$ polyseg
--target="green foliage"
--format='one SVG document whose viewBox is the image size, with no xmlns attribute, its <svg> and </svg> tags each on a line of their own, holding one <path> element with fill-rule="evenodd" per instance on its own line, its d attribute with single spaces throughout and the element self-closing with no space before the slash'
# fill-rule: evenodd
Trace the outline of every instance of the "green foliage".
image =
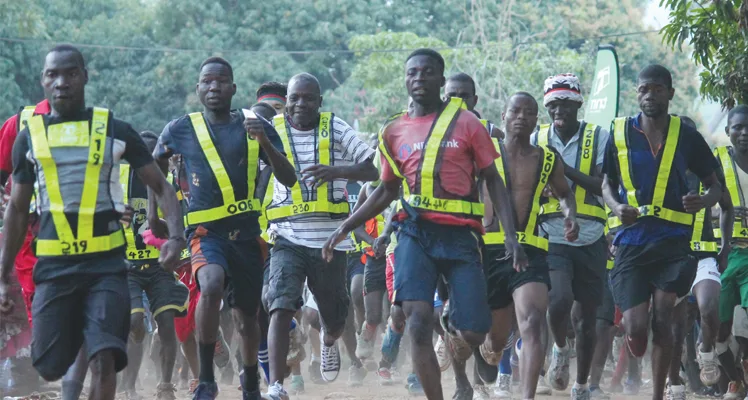
<svg viewBox="0 0 748 400">
<path fill-rule="evenodd" d="M 700 93 L 705 97 L 711 100 L 720 102 L 725 108 L 732 108 L 735 104 L 748 102 L 748 2 L 741 0 L 700 1 L 696 0 L 663 0 L 660 2 L 670 9 L 670 22 L 662 31 L 665 42 L 674 48 L 682 49 L 683 44 L 687 42 L 693 47 L 692 59 L 705 69 L 700 73 L 701 79 Z"/>
<path fill-rule="evenodd" d="M 194 90 L 201 61 L 211 55 L 223 56 L 233 63 L 238 90 L 233 107 L 245 107 L 254 102 L 256 87 L 268 80 L 286 81 L 298 72 L 310 72 L 319 78 L 325 92 L 325 106 L 351 123 L 357 121 L 362 131 L 375 132 L 386 116 L 403 109 L 407 103 L 402 66 L 409 51 L 418 46 L 458 49 L 444 52 L 448 73 L 463 71 L 475 77 L 480 98 L 478 108 L 485 116 L 498 122 L 507 97 L 517 90 L 530 91 L 540 100 L 544 78 L 557 73 L 575 72 L 589 91 L 596 45 L 611 42 L 617 46 L 622 65 L 622 113 L 636 112 L 633 87 L 637 71 L 650 62 L 661 62 L 675 71 L 677 92 L 673 112 L 692 113 L 696 93 L 695 66 L 685 57 L 679 57 L 661 44 L 656 34 L 596 38 L 601 35 L 646 30 L 640 21 L 644 0 L 531 0 L 380 0 L 372 1 L 316 0 L 312 2 L 281 0 L 270 2 L 175 0 L 30 0 L 19 2 L 0 0 L 0 37 L 31 39 L 26 41 L 2 42 L 0 49 L 0 116 L 8 117 L 21 106 L 37 102 L 44 96 L 38 81 L 46 51 L 53 43 L 66 42 L 96 45 L 81 47 L 89 66 L 88 104 L 113 108 L 117 116 L 132 123 L 136 129 L 160 130 L 169 120 L 200 108 Z"/>
</svg>

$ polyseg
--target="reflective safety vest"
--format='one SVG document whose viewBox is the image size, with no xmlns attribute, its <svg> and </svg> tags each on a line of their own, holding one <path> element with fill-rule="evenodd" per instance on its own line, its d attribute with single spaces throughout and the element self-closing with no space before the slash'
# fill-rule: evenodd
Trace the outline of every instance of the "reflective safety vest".
<svg viewBox="0 0 748 400">
<path fill-rule="evenodd" d="M 187 214 L 188 225 L 196 225 L 250 212 L 260 212 L 261 208 L 260 201 L 254 197 L 255 182 L 257 174 L 259 155 L 259 145 L 256 140 L 252 140 L 247 133 L 247 180 L 248 190 L 246 199 L 237 199 L 234 189 L 208 128 L 202 113 L 191 113 L 189 116 L 201 148 L 212 171 L 221 193 L 221 205 L 207 209 L 192 211 Z"/>
<path fill-rule="evenodd" d="M 126 255 L 128 260 L 149 260 L 158 259 L 160 253 L 159 249 L 153 246 L 144 244 L 141 237 L 140 243 L 136 240 L 137 230 L 143 223 L 135 223 L 138 216 L 136 213 L 133 217 L 133 221 L 130 226 L 124 227 L 124 232 L 127 243 Z M 124 196 L 123 203 L 128 204 L 130 203 L 133 179 L 135 172 L 131 169 L 129 164 L 120 164 L 120 182 L 122 185 Z M 166 180 L 172 181 L 171 172 Z"/>
<path fill-rule="evenodd" d="M 478 200 L 443 199 L 437 197 L 434 191 L 435 178 L 438 174 L 437 163 L 442 146 L 446 147 L 445 141 L 449 140 L 447 133 L 458 116 L 464 101 L 460 98 L 451 98 L 442 111 L 438 114 L 424 145 L 420 162 L 419 175 L 416 179 L 415 188 L 411 187 L 395 163 L 392 155 L 385 145 L 384 130 L 389 122 L 393 121 L 397 116 L 391 117 L 379 132 L 379 144 L 381 155 L 382 153 L 397 177 L 404 180 L 403 191 L 403 201 L 407 203 L 412 207 L 426 211 L 431 211 L 479 217 L 484 215 L 484 204 Z"/>
<path fill-rule="evenodd" d="M 681 121 L 676 117 L 671 117 L 667 136 L 664 144 L 656 178 L 654 182 L 654 189 L 651 204 L 640 205 L 636 196 L 637 189 L 634 185 L 632 178 L 633 172 L 633 166 L 629 161 L 631 157 L 629 152 L 627 136 L 628 132 L 628 118 L 617 118 L 614 122 L 614 140 L 618 155 L 619 168 L 621 175 L 621 181 L 626 191 L 625 203 L 639 210 L 639 218 L 656 218 L 688 226 L 693 224 L 693 215 L 682 211 L 672 210 L 664 207 L 665 192 L 670 178 L 672 165 L 679 140 Z M 617 216 L 612 223 L 611 228 L 622 225 Z"/>
<path fill-rule="evenodd" d="M 610 217 L 606 222 L 605 227 L 604 228 L 604 234 L 607 240 L 607 235 L 608 235 L 611 229 L 607 221 L 611 221 Z M 614 260 L 610 259 L 608 259 L 606 265 L 607 270 L 612 270 L 614 266 Z M 612 212 L 606 204 L 605 206 L 605 210 L 608 215 L 612 215 Z M 606 245 L 610 245 L 608 244 L 606 243 Z"/>
<path fill-rule="evenodd" d="M 490 136 L 494 127 L 494 124 L 490 121 L 486 119 L 480 119 L 480 121 L 482 124 L 486 129 Z"/>
<path fill-rule="evenodd" d="M 284 115 L 276 115 L 273 120 L 275 128 L 283 144 L 284 150 L 290 163 L 296 170 L 299 181 L 292 188 L 286 188 L 290 193 L 292 204 L 288 205 L 267 205 L 267 220 L 272 221 L 284 219 L 295 216 L 316 213 L 328 213 L 332 217 L 343 218 L 349 214 L 349 204 L 345 200 L 339 203 L 333 202 L 333 182 L 325 182 L 317 188 L 316 200 L 312 200 L 312 192 L 309 190 L 309 199 L 305 201 L 302 193 L 299 167 L 296 162 L 296 158 L 291 136 L 288 134 L 287 123 Z M 334 149 L 331 142 L 333 114 L 328 112 L 322 112 L 320 116 L 319 126 L 316 131 L 317 139 L 317 154 L 320 165 L 331 165 Z"/>
<path fill-rule="evenodd" d="M 274 188 L 274 181 L 275 179 L 273 173 L 269 177 L 269 181 L 267 187 L 262 203 L 262 211 L 258 222 L 262 231 L 261 236 L 266 242 L 270 241 L 269 235 L 267 231 L 268 227 L 267 206 L 272 203 Z"/>
<path fill-rule="evenodd" d="M 716 253 L 718 250 L 718 246 L 716 242 L 703 240 L 704 229 L 706 221 L 708 209 L 702 209 L 694 215 L 693 231 L 691 241 L 691 250 L 695 252 L 705 252 Z M 699 193 L 703 195 L 704 191 L 703 185 L 699 184 Z"/>
<path fill-rule="evenodd" d="M 597 144 L 599 135 L 600 127 L 591 123 L 582 122 L 583 126 L 583 131 L 582 136 L 578 141 L 577 159 L 574 167 L 582 173 L 589 176 L 593 175 L 597 157 Z M 580 185 L 572 183 L 576 199 L 577 215 L 582 218 L 595 220 L 602 223 L 606 223 L 607 215 L 603 206 L 598 200 L 596 196 L 588 192 Z M 541 210 L 542 218 L 547 218 L 562 217 L 561 209 L 559 201 L 554 197 L 549 197 Z M 547 147 L 550 142 L 551 130 L 549 124 L 541 125 L 536 137 L 538 146 Z"/>
<path fill-rule="evenodd" d="M 555 161 L 555 153 L 544 147 L 538 147 L 542 150 L 541 161 L 538 171 L 535 192 L 531 200 L 531 204 L 525 228 L 521 230 L 517 226 L 517 238 L 519 243 L 539 249 L 547 251 L 548 247 L 548 239 L 537 235 L 538 227 L 537 221 L 540 214 L 542 193 L 549 181 Z M 495 160 L 495 164 L 500 175 L 506 183 L 508 191 L 511 191 L 511 182 L 507 180 L 506 173 L 505 157 L 503 157 L 504 147 L 495 137 L 493 139 L 496 150 L 503 156 Z M 505 233 L 501 231 L 501 226 L 499 232 L 487 232 L 484 237 L 485 244 L 505 244 Z"/>
<path fill-rule="evenodd" d="M 49 199 L 49 210 L 57 235 L 57 239 L 38 238 L 36 242 L 36 256 L 55 256 L 89 254 L 109 251 L 125 245 L 125 240 L 122 228 L 104 236 L 94 236 L 94 219 L 100 183 L 99 178 L 104 159 L 108 129 L 109 110 L 94 107 L 92 121 L 74 121 L 53 125 L 60 132 L 73 132 L 79 140 L 88 139 L 89 154 L 78 213 L 77 233 L 73 231 L 65 214 L 65 205 L 63 201 L 56 161 L 53 157 L 47 137 L 47 129 L 42 116 L 33 116 L 28 120 L 29 131 L 34 156 L 45 175 L 46 192 Z"/>
<path fill-rule="evenodd" d="M 25 106 L 18 115 L 17 133 L 20 133 L 28 123 L 29 119 L 33 116 L 36 108 L 36 106 Z M 34 192 L 30 201 L 29 213 L 31 214 L 36 213 L 37 209 L 36 204 L 38 197 L 38 184 L 34 184 Z"/>
<path fill-rule="evenodd" d="M 737 172 L 738 167 L 733 158 L 734 150 L 730 145 L 723 147 L 719 147 L 715 149 L 715 155 L 722 168 L 727 188 L 729 191 L 732 202 L 735 207 L 746 207 L 745 198 L 742 189 Z M 748 226 L 746 226 L 742 218 L 736 217 L 733 226 L 733 238 L 744 240 L 748 240 Z M 720 228 L 714 228 L 713 232 L 716 239 L 720 239 L 723 237 Z"/>
</svg>

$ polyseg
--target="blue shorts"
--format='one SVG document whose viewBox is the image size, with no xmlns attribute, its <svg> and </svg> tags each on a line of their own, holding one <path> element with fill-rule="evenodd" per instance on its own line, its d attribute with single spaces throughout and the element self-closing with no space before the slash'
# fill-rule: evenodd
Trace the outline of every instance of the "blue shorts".
<svg viewBox="0 0 748 400">
<path fill-rule="evenodd" d="M 454 329 L 484 333 L 490 330 L 491 316 L 487 301 L 487 292 L 481 257 L 482 238 L 467 226 L 446 226 L 423 220 L 414 221 L 409 219 L 399 223 L 397 233 L 398 245 L 394 252 L 398 266 L 394 272 L 394 303 L 399 305 L 406 301 L 420 301 L 432 303 L 440 274 L 445 277 L 449 289 L 450 311 L 449 320 Z"/>
</svg>

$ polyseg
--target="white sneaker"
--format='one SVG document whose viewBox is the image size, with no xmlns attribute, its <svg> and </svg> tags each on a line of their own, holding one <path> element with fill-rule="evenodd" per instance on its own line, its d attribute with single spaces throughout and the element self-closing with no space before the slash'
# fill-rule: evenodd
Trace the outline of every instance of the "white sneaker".
<svg viewBox="0 0 748 400">
<path fill-rule="evenodd" d="M 337 342 L 330 346 L 326 346 L 323 339 L 324 337 L 324 332 L 320 330 L 321 358 L 320 371 L 323 379 L 327 382 L 332 382 L 336 380 L 339 374 L 341 366 L 340 352 Z"/>
<path fill-rule="evenodd" d="M 368 359 L 372 357 L 374 352 L 374 340 L 365 340 L 364 333 L 367 327 L 367 323 L 364 321 L 362 328 L 361 333 L 357 335 L 357 346 L 355 352 L 357 358 L 362 359 Z"/>
<path fill-rule="evenodd" d="M 568 386 L 570 377 L 569 368 L 569 348 L 568 344 L 562 349 L 558 348 L 555 344 L 553 346 L 551 362 L 546 377 L 547 383 L 554 389 L 560 391 L 566 390 Z"/>
<path fill-rule="evenodd" d="M 367 369 L 363 367 L 358 367 L 353 365 L 349 369 L 348 387 L 359 387 L 363 385 L 364 379 L 368 373 Z"/>
<path fill-rule="evenodd" d="M 438 338 L 434 350 L 436 354 L 439 366 L 441 371 L 444 372 L 450 367 L 452 361 L 450 356 L 447 352 L 446 343 L 442 336 L 438 336 Z"/>
<path fill-rule="evenodd" d="M 268 391 L 266 397 L 272 400 L 289 400 L 289 397 L 287 393 L 283 388 L 281 384 L 277 381 L 268 387 Z"/>
<path fill-rule="evenodd" d="M 714 351 L 706 353 L 699 351 L 697 359 L 699 364 L 700 372 L 700 381 L 706 386 L 710 386 L 719 382 L 721 375 L 718 362 Z"/>
<path fill-rule="evenodd" d="M 511 384 L 511 374 L 499 374 L 494 390 L 494 397 L 498 399 L 510 399 L 512 395 Z"/>
<path fill-rule="evenodd" d="M 686 400 L 687 398 L 686 396 L 685 385 L 668 385 L 666 392 L 666 400 Z"/>
<path fill-rule="evenodd" d="M 551 387 L 548 386 L 543 378 L 544 377 L 539 377 L 538 382 L 536 388 L 536 394 L 539 395 L 547 395 L 549 396 L 553 394 Z"/>
<path fill-rule="evenodd" d="M 473 387 L 473 400 L 490 400 L 490 395 L 488 389 L 485 385 L 479 384 L 475 384 Z"/>
</svg>

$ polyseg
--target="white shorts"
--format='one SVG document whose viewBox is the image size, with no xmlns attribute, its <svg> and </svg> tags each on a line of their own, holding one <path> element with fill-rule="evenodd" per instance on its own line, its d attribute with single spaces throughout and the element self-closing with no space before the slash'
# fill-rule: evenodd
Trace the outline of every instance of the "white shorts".
<svg viewBox="0 0 748 400">
<path fill-rule="evenodd" d="M 691 291 L 694 286 L 702 281 L 707 280 L 711 280 L 721 284 L 720 274 L 717 262 L 715 258 L 711 257 L 709 258 L 701 259 L 698 263 L 698 267 L 696 276 L 692 285 Z"/>
<path fill-rule="evenodd" d="M 312 309 L 319 312 L 318 307 L 316 301 L 313 294 L 311 292 L 308 288 L 308 287 L 305 282 L 303 298 L 304 298 L 304 306 Z"/>
</svg>

